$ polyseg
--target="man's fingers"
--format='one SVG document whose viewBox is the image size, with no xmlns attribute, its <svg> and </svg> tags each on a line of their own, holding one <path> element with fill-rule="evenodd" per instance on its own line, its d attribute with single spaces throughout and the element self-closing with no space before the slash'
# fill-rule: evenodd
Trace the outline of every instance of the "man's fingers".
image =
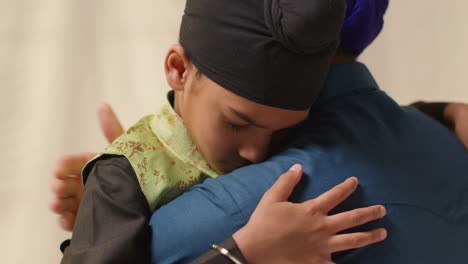
<svg viewBox="0 0 468 264">
<path fill-rule="evenodd" d="M 76 219 L 76 215 L 69 212 L 67 212 L 60 216 L 60 217 L 59 221 L 61 226 L 64 230 L 72 232 L 74 227 L 74 224 Z"/>
<path fill-rule="evenodd" d="M 331 238 L 328 243 L 329 248 L 331 251 L 331 253 L 353 249 L 359 248 L 375 243 L 379 242 L 383 240 L 387 237 L 387 233 L 385 229 L 381 228 L 376 229 L 366 232 L 362 232 L 336 235 Z"/>
<path fill-rule="evenodd" d="M 345 212 L 330 216 L 327 218 L 328 226 L 330 226 L 337 232 L 338 232 L 362 225 L 371 221 L 379 219 L 385 216 L 386 212 L 385 208 L 380 205 L 375 205 L 377 206 L 372 206 L 364 208 L 361 208 Z"/>
<path fill-rule="evenodd" d="M 59 198 L 77 197 L 82 193 L 83 185 L 80 178 L 77 178 L 67 177 L 63 179 L 60 179 L 54 178 L 52 184 L 52 190 L 56 197 Z"/>
<path fill-rule="evenodd" d="M 68 176 L 72 176 L 79 177 L 81 176 L 81 172 L 86 163 L 94 157 L 97 153 L 80 153 L 78 154 L 66 155 L 60 158 L 55 167 L 54 172 L 55 177 L 60 179 L 64 179 Z"/>
<path fill-rule="evenodd" d="M 334 208 L 343 201 L 347 198 L 354 192 L 358 185 L 358 181 L 356 177 L 351 177 L 342 183 L 338 185 L 314 199 L 306 202 L 305 203 L 311 206 L 318 206 L 323 213 L 328 212 Z"/>
<path fill-rule="evenodd" d="M 124 129 L 123 129 L 121 124 L 112 109 L 109 105 L 105 103 L 101 103 L 97 109 L 98 117 L 101 129 L 108 142 L 111 143 L 117 138 L 124 133 Z"/>
<path fill-rule="evenodd" d="M 270 202 L 278 202 L 287 201 L 292 192 L 299 181 L 302 175 L 302 165 L 296 164 L 291 167 L 289 171 L 280 176 L 274 184 L 265 194 L 263 200 L 267 200 Z"/>
<path fill-rule="evenodd" d="M 77 197 L 72 197 L 68 198 L 56 198 L 51 202 L 50 207 L 51 210 L 56 213 L 62 215 L 67 212 L 74 214 L 76 214 L 78 210 L 80 201 L 81 200 Z"/>
</svg>

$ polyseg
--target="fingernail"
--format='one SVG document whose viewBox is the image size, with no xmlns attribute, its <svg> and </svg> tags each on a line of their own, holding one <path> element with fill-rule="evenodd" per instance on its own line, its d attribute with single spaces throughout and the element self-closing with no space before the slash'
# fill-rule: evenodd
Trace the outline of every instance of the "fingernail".
<svg viewBox="0 0 468 264">
<path fill-rule="evenodd" d="M 297 164 L 293 165 L 290 169 L 290 171 L 299 171 L 301 167 L 299 164 Z"/>
<path fill-rule="evenodd" d="M 353 176 L 349 179 L 351 179 L 356 183 L 358 184 L 359 182 L 358 178 L 355 176 Z"/>
<path fill-rule="evenodd" d="M 386 215 L 386 208 L 382 206 L 380 210 L 380 213 L 382 217 Z"/>
<path fill-rule="evenodd" d="M 387 232 L 384 228 L 384 230 L 381 230 L 379 235 L 382 240 L 386 238 L 387 236 Z"/>
</svg>

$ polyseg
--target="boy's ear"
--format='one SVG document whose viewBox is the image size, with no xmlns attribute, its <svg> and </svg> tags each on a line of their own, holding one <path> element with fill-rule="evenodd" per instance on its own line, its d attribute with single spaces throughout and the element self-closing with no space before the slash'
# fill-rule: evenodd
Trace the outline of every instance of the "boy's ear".
<svg viewBox="0 0 468 264">
<path fill-rule="evenodd" d="M 165 63 L 165 72 L 167 81 L 169 85 L 173 90 L 178 91 L 183 91 L 185 82 L 186 82 L 188 74 L 188 70 L 191 64 L 189 59 L 185 52 L 184 48 L 180 44 L 176 44 L 171 46 L 166 56 Z"/>
</svg>

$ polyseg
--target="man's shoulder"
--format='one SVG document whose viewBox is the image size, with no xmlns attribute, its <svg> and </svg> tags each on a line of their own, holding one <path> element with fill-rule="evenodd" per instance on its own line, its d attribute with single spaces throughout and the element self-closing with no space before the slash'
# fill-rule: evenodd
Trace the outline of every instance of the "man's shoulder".
<svg viewBox="0 0 468 264">
<path fill-rule="evenodd" d="M 309 153 L 320 151 L 321 162 L 309 167 L 308 176 L 295 196 L 296 201 L 310 199 L 350 176 L 357 176 L 361 184 L 354 194 L 331 213 L 337 213 L 374 204 L 383 204 L 387 209 L 387 216 L 383 219 L 358 229 L 367 230 L 378 227 L 385 227 L 390 234 L 386 241 L 369 247 L 339 254 L 335 259 L 338 263 L 423 263 L 458 262 L 461 258 L 468 241 L 468 194 L 465 190 L 468 186 L 468 153 L 456 137 L 445 127 L 415 110 L 398 106 L 381 91 L 338 98 L 318 111 L 315 126 L 311 126 L 307 143 L 297 147 Z M 315 157 L 311 156 L 306 162 L 312 163 Z"/>
<path fill-rule="evenodd" d="M 311 164 L 309 172 L 313 183 L 322 186 L 321 192 L 349 176 L 358 176 L 364 189 L 368 188 L 367 199 L 371 202 L 414 203 L 419 206 L 438 207 L 433 195 L 454 195 L 458 187 L 468 185 L 468 179 L 465 174 L 468 169 L 468 153 L 453 133 L 439 123 L 415 110 L 399 106 L 383 92 L 367 93 L 330 104 L 316 112 L 317 119 L 310 121 L 308 135 L 296 148 L 302 149 L 307 160 L 304 162 Z M 308 153 L 320 153 L 320 155 L 306 155 Z M 445 210 L 443 206 L 439 206 L 438 210 Z M 390 191 L 385 189 L 389 187 L 395 189 Z M 451 173 L 450 180 L 445 176 Z M 315 162 L 318 156 L 320 163 Z"/>
</svg>

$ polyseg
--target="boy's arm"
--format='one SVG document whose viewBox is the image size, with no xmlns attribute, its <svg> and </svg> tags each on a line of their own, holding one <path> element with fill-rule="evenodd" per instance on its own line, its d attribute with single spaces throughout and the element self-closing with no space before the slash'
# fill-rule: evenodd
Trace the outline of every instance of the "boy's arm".
<svg viewBox="0 0 468 264">
<path fill-rule="evenodd" d="M 150 255 L 151 231 L 148 224 L 150 216 L 150 210 L 146 199 L 142 192 L 136 176 L 129 162 L 125 157 L 108 156 L 96 162 L 96 163 L 87 180 L 79 210 L 77 216 L 71 243 L 66 249 L 61 263 L 65 264 L 82 263 L 94 264 L 117 263 L 150 263 Z"/>
</svg>

